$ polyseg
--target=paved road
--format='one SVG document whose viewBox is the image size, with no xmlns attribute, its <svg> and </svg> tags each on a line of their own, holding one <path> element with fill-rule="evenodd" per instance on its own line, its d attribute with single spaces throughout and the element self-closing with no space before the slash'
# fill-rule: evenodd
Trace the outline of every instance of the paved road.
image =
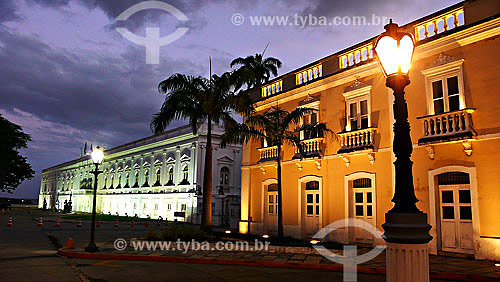
<svg viewBox="0 0 500 282">
<path fill-rule="evenodd" d="M 55 223 L 46 221 L 43 228 L 36 227 L 36 221 L 28 214 L 27 210 L 13 210 L 14 227 L 9 228 L 5 227 L 9 215 L 0 214 L 0 281 L 13 281 L 17 282 L 28 281 L 97 281 L 101 282 L 108 281 L 291 281 L 343 281 L 343 274 L 338 272 L 257 267 L 177 263 L 88 260 L 82 259 L 70 259 L 55 256 L 56 247 L 49 241 L 49 236 L 55 236 L 63 245 L 66 238 L 73 237 L 76 245 L 83 246 L 88 242 L 89 222 L 84 222 L 82 228 L 77 228 L 75 222 L 63 222 L 62 228 L 54 228 Z M 120 237 L 127 238 L 145 235 L 145 227 L 126 228 L 122 225 L 121 229 L 114 229 L 111 223 L 107 223 L 96 234 L 97 242 L 113 240 Z M 386 277 L 378 275 L 363 275 L 359 274 L 358 281 L 384 281 Z M 35 216 L 39 216 L 38 212 L 33 212 Z"/>
<path fill-rule="evenodd" d="M 40 230 L 32 219 L 25 210 L 19 211 L 15 210 L 11 212 L 14 219 L 14 226 L 9 228 L 6 225 L 9 215 L 5 214 L 0 214 L 0 281 L 79 281 L 78 276 L 69 264 L 66 259 L 56 256 L 54 245 L 49 240 L 46 234 Z"/>
</svg>

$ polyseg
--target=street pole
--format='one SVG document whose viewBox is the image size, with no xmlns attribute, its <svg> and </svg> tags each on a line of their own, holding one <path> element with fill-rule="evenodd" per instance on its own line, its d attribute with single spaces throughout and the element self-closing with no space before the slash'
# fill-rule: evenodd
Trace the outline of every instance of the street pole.
<svg viewBox="0 0 500 282">
<path fill-rule="evenodd" d="M 394 91 L 394 133 L 393 150 L 396 157 L 395 166 L 395 191 L 393 199 L 394 207 L 385 214 L 386 222 L 382 226 L 385 231 L 383 238 L 387 243 L 386 255 L 387 281 L 392 282 L 406 281 L 421 282 L 429 282 L 429 271 L 428 242 L 433 238 L 428 234 L 431 227 L 427 222 L 427 214 L 419 210 L 416 205 L 418 201 L 415 195 L 413 181 L 412 169 L 413 163 L 410 158 L 413 150 L 408 119 L 408 110 L 404 95 L 404 89 L 410 82 L 407 75 L 395 75 L 387 78 L 386 85 Z"/>
<path fill-rule="evenodd" d="M 96 208 L 97 187 L 97 178 L 100 173 L 102 172 L 98 170 L 99 163 L 95 163 L 95 170 L 91 173 L 94 174 L 93 200 L 92 215 L 91 231 L 90 236 L 90 241 L 88 245 L 85 249 L 86 252 L 96 252 L 99 250 L 95 243 L 95 228 Z"/>
</svg>

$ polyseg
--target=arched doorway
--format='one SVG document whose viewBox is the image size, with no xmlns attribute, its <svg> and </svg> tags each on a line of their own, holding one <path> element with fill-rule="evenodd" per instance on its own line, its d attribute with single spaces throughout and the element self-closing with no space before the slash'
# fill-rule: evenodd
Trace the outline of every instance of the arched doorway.
<svg viewBox="0 0 500 282">
<path fill-rule="evenodd" d="M 471 185 L 470 177 L 468 173 L 456 171 L 442 173 L 437 175 L 439 210 L 438 208 L 441 240 L 441 250 L 449 252 L 467 253 L 474 254 L 473 226 Z"/>
</svg>

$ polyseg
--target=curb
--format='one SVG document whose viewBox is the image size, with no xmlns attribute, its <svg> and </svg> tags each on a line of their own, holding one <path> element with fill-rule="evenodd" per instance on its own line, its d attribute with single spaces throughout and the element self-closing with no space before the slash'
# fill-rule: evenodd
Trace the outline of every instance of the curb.
<svg viewBox="0 0 500 282">
<path fill-rule="evenodd" d="M 320 264 L 293 262 L 259 260 L 231 259 L 203 258 L 164 256 L 139 255 L 135 254 L 110 254 L 79 252 L 73 252 L 60 247 L 57 253 L 62 256 L 73 258 L 89 259 L 110 260 L 142 261 L 161 262 L 189 263 L 214 264 L 242 266 L 256 266 L 278 268 L 307 269 L 310 270 L 320 270 L 340 272 L 344 271 L 343 265 L 337 264 Z M 499 281 L 493 278 L 475 275 L 461 274 L 438 272 L 430 272 L 430 278 L 457 281 L 465 281 L 492 282 Z M 386 275 L 386 269 L 381 267 L 375 267 L 357 266 L 357 272 L 364 274 L 373 274 Z"/>
</svg>

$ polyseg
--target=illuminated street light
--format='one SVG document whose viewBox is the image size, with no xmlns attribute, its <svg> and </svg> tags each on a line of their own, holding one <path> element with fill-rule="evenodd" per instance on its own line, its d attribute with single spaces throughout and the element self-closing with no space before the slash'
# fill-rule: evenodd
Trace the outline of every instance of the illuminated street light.
<svg viewBox="0 0 500 282">
<path fill-rule="evenodd" d="M 94 163 L 95 167 L 94 171 L 91 173 L 95 175 L 94 176 L 93 198 L 92 215 L 91 232 L 90 237 L 90 241 L 88 245 L 85 249 L 86 252 L 97 252 L 98 248 L 95 243 L 95 225 L 96 209 L 96 205 L 97 187 L 98 175 L 103 172 L 99 170 L 98 167 L 102 162 L 104 158 L 104 150 L 99 147 L 97 147 L 92 151 L 91 156 L 92 162 Z"/>
<path fill-rule="evenodd" d="M 396 157 L 395 166 L 395 192 L 392 200 L 394 207 L 385 214 L 386 221 L 382 226 L 385 232 L 383 238 L 387 243 L 386 261 L 387 269 L 387 281 L 391 282 L 402 281 L 403 276 L 405 281 L 424 282 L 429 281 L 429 271 L 428 242 L 433 238 L 428 234 L 431 227 L 427 222 L 427 215 L 418 209 L 416 205 L 418 201 L 416 197 L 413 182 L 411 154 L 413 149 L 410 133 L 410 125 L 408 121 L 408 108 L 405 99 L 404 89 L 410 82 L 408 74 L 410 69 L 414 51 L 414 39 L 410 33 L 402 32 L 398 25 L 391 22 L 385 26 L 386 32 L 380 35 L 375 44 L 374 52 L 384 75 L 386 79 L 386 86 L 392 89 L 394 93 L 394 131 L 393 150 Z"/>
</svg>

